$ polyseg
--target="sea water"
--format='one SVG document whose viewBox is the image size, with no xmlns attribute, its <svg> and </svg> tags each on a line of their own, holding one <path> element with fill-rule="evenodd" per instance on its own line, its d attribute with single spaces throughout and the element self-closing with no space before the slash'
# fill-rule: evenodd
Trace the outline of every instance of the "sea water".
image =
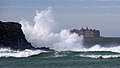
<svg viewBox="0 0 120 68">
<path fill-rule="evenodd" d="M 9 51 L 5 53 L 5 50 L 4 52 L 0 51 L 1 55 L 0 53 L 0 68 L 119 68 L 120 66 L 120 53 L 108 51 L 82 51 L 78 52 L 72 51 L 62 51 L 60 52 L 56 51 L 52 52 L 46 51 L 35 50 L 35 51 L 30 50 L 27 50 L 23 51 Z"/>
<path fill-rule="evenodd" d="M 35 47 L 48 47 L 55 50 L 56 51 L 51 51 L 35 50 L 31 50 L 27 49 L 22 51 L 15 51 L 8 48 L 1 48 L 0 51 L 0 68 L 120 68 L 120 46 L 108 47 L 102 47 L 101 45 L 97 44 L 89 48 L 85 48 L 83 44 L 84 39 L 83 36 L 79 36 L 76 34 L 75 33 L 71 34 L 69 29 L 63 29 L 59 32 L 56 30 L 60 28 L 54 19 L 52 7 L 50 7 L 46 10 L 40 11 L 36 11 L 36 15 L 33 20 L 33 22 L 30 22 L 24 19 L 21 20 L 20 23 L 22 25 L 22 29 L 24 33 L 27 40 Z"/>
</svg>

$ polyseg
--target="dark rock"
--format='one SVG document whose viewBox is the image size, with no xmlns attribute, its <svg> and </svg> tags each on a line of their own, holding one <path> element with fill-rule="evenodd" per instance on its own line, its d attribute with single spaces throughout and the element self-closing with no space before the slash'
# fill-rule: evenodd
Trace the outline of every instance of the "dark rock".
<svg viewBox="0 0 120 68">
<path fill-rule="evenodd" d="M 25 35 L 23 33 L 21 29 L 21 25 L 19 23 L 15 22 L 4 22 L 0 21 L 0 47 L 4 48 L 8 48 L 7 47 L 12 49 L 15 50 L 19 50 L 30 49 L 34 49 L 34 47 L 25 39 Z"/>
<path fill-rule="evenodd" d="M 39 48 L 39 47 L 35 49 L 38 49 L 48 51 L 56 51 L 53 49 L 48 48 L 50 47 L 41 47 Z"/>
</svg>

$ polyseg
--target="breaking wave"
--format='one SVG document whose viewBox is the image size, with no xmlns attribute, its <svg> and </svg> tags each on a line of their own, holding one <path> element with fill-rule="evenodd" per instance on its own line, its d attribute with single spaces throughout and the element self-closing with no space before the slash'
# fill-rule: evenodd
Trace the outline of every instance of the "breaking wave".
<svg viewBox="0 0 120 68">
<path fill-rule="evenodd" d="M 52 53 L 52 57 L 64 57 L 69 55 L 74 56 L 84 57 L 97 58 L 116 58 L 120 57 L 120 46 L 110 47 L 103 47 L 100 45 L 95 45 L 89 48 L 85 48 L 83 44 L 84 39 L 83 36 L 79 36 L 76 34 L 75 33 L 71 34 L 69 29 L 64 29 L 59 32 L 57 31 L 62 27 L 59 27 L 54 19 L 53 15 L 52 14 L 52 7 L 50 7 L 46 10 L 40 11 L 41 12 L 37 11 L 36 10 L 36 15 L 33 20 L 33 22 L 30 22 L 24 19 L 21 20 L 20 23 L 22 25 L 22 29 L 24 33 L 27 40 L 35 47 L 48 47 L 55 50 L 56 51 Z M 31 50 L 27 49 L 23 51 L 15 51 L 11 50 L 8 48 L 1 48 L 0 51 L 0 57 L 28 57 L 34 55 L 43 55 L 40 53 L 43 53 L 47 51 L 37 50 Z M 108 51 L 117 53 L 119 54 L 104 54 L 104 55 L 100 53 L 98 54 L 89 54 L 89 52 L 104 52 L 102 51 L 108 52 Z M 48 54 L 51 52 L 48 52 L 44 54 Z M 72 51 L 73 52 L 68 52 L 68 51 Z M 51 57 L 51 55 L 47 56 L 50 57 Z"/>
<path fill-rule="evenodd" d="M 120 46 L 108 47 L 103 47 L 100 45 L 95 45 L 89 48 L 82 48 L 84 49 L 80 51 L 108 51 L 120 53 Z"/>
<path fill-rule="evenodd" d="M 46 10 L 44 10 L 40 12 L 38 11 L 36 12 L 36 16 L 34 18 L 32 24 L 33 24 L 32 26 L 30 22 L 25 20 L 26 19 L 22 19 L 22 21 L 20 22 L 22 25 L 22 29 L 28 41 L 31 42 L 34 47 L 50 47 L 51 49 L 55 49 L 57 51 L 65 51 L 69 50 L 73 51 L 80 50 L 82 47 L 83 49 L 82 43 L 83 37 L 81 36 L 80 38 L 77 34 L 73 33 L 75 34 L 71 34 L 69 29 L 64 29 L 59 32 L 57 32 L 57 29 L 61 28 L 57 25 L 56 24 L 56 23 L 53 17 L 52 12 L 52 7 L 50 7 Z"/>
<path fill-rule="evenodd" d="M 105 58 L 103 59 L 110 58 L 120 58 L 120 55 L 80 55 L 80 57 L 93 58 Z"/>
<path fill-rule="evenodd" d="M 17 58 L 22 57 L 27 57 L 40 54 L 41 53 L 46 51 L 38 50 L 31 50 L 27 49 L 23 51 L 16 51 L 12 50 L 9 48 L 0 48 L 0 57 L 19 57 Z"/>
<path fill-rule="evenodd" d="M 49 48 L 53 49 L 57 51 L 107 51 L 116 52 L 120 53 L 120 46 L 112 47 L 103 47 L 100 45 L 94 45 L 93 47 L 89 48 L 85 48 L 83 44 L 84 39 L 83 36 L 79 37 L 78 35 L 74 33 L 75 34 L 71 34 L 69 29 L 64 29 L 59 32 L 57 32 L 57 29 L 61 28 L 58 26 L 56 21 L 54 20 L 53 11 L 52 7 L 50 7 L 46 10 L 40 11 L 41 12 L 37 11 L 36 10 L 36 15 L 33 20 L 33 22 L 25 21 L 27 20 L 23 19 L 19 22 L 22 24 L 22 29 L 28 41 L 31 42 L 34 47 L 51 47 Z"/>
<path fill-rule="evenodd" d="M 73 58 L 71 57 L 85 58 L 94 58 L 92 59 L 96 58 L 100 59 L 98 58 L 102 59 L 101 58 L 103 59 L 114 58 L 120 58 L 120 53 L 113 52 L 109 51 L 76 51 L 78 52 L 74 51 L 49 51 L 35 50 L 31 50 L 27 49 L 22 51 L 15 51 L 8 48 L 1 48 L 0 51 L 0 57 L 14 57 L 18 58 L 27 57 L 32 57 L 47 58 L 63 58 L 68 57 Z"/>
</svg>

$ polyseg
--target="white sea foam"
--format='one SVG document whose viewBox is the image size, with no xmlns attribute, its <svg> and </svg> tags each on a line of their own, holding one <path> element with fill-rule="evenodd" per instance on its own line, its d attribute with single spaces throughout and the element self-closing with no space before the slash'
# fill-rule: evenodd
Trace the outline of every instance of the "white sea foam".
<svg viewBox="0 0 120 68">
<path fill-rule="evenodd" d="M 75 33 L 71 34 L 69 29 L 64 29 L 59 32 L 57 32 L 60 28 L 56 23 L 52 14 L 52 10 L 53 11 L 51 7 L 50 7 L 46 10 L 44 10 L 40 12 L 38 11 L 36 11 L 36 15 L 33 20 L 33 22 L 25 21 L 27 20 L 23 19 L 20 22 L 21 26 L 22 24 L 22 29 L 24 33 L 27 40 L 35 47 L 49 47 L 56 50 L 57 51 L 108 51 L 120 53 L 120 46 L 110 47 L 103 47 L 100 45 L 95 45 L 89 48 L 85 48 L 83 45 L 83 40 L 84 40 L 83 36 L 80 36 L 80 37 L 76 34 Z M 8 48 L 1 48 L 0 51 L 0 57 L 26 57 L 39 54 L 42 52 L 46 52 L 45 51 L 37 50 L 29 50 L 27 49 L 23 51 L 15 51 L 11 50 Z M 81 55 L 79 56 L 85 57 L 98 58 L 102 56 L 103 58 L 120 57 L 120 55 Z M 62 57 L 62 55 L 59 55 L 56 51 L 55 56 L 56 57 Z"/>
<path fill-rule="evenodd" d="M 28 57 L 34 55 L 41 54 L 39 53 L 44 52 L 46 51 L 36 50 L 31 50 L 27 49 L 23 51 L 14 51 L 8 48 L 1 48 L 0 51 L 0 57 Z"/>
<path fill-rule="evenodd" d="M 80 51 L 108 51 L 120 53 L 120 46 L 108 47 L 103 47 L 100 45 L 95 45 L 90 48 L 82 48 L 84 49 Z"/>
<path fill-rule="evenodd" d="M 82 48 L 82 42 L 83 38 L 82 36 L 80 37 L 76 34 L 71 34 L 69 29 L 64 29 L 57 33 L 56 34 L 57 29 L 61 28 L 57 26 L 52 15 L 52 9 L 51 7 L 46 10 L 39 12 L 37 10 L 36 15 L 33 20 L 33 25 L 30 24 L 30 22 L 24 20 L 24 19 L 20 22 L 22 25 L 22 29 L 28 41 L 31 42 L 34 47 L 49 47 L 58 51 L 75 50 L 73 51 L 77 50 L 81 50 L 79 49 Z"/>
<path fill-rule="evenodd" d="M 30 43 L 33 43 L 31 44 L 35 47 L 49 47 L 56 50 L 57 51 L 69 51 L 67 50 L 74 51 L 106 51 L 119 52 L 120 54 L 120 46 L 112 47 L 102 47 L 99 45 L 94 45 L 94 46 L 90 48 L 86 48 L 81 44 L 83 44 L 83 40 L 84 40 L 82 36 L 80 37 L 76 34 L 71 34 L 69 29 L 64 29 L 57 33 L 56 34 L 57 29 L 61 28 L 56 24 L 56 22 L 52 14 L 52 10 L 53 11 L 51 7 L 50 7 L 46 10 L 44 10 L 40 12 L 38 11 L 36 12 L 36 16 L 34 17 L 33 22 L 25 21 L 27 20 L 23 19 L 19 22 L 22 24 L 22 29 L 25 35 L 25 36 Z M 33 25 L 30 24 L 32 23 Z"/>
<path fill-rule="evenodd" d="M 93 58 L 119 58 L 120 56 L 120 55 L 80 55 L 80 57 L 84 57 Z"/>
<path fill-rule="evenodd" d="M 55 52 L 53 56 L 50 57 L 64 57 L 68 55 L 66 54 L 59 54 L 59 52 Z"/>
</svg>

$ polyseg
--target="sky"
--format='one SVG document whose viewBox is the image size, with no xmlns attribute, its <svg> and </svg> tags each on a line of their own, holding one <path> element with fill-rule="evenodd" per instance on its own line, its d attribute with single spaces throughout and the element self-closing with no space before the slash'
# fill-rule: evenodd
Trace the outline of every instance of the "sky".
<svg viewBox="0 0 120 68">
<path fill-rule="evenodd" d="M 41 11 L 47 9 L 48 7 L 52 7 L 53 9 L 53 15 L 55 20 L 61 28 L 60 30 L 64 28 L 65 29 L 72 29 L 76 28 L 77 29 L 81 29 L 82 27 L 86 28 L 87 27 L 94 29 L 96 29 L 100 30 L 102 36 L 120 37 L 120 4 L 120 0 L 0 0 L 0 20 L 3 21 L 18 21 L 18 22 L 23 18 L 29 21 L 33 21 L 33 19 L 35 15 L 35 10 L 37 10 Z"/>
</svg>

